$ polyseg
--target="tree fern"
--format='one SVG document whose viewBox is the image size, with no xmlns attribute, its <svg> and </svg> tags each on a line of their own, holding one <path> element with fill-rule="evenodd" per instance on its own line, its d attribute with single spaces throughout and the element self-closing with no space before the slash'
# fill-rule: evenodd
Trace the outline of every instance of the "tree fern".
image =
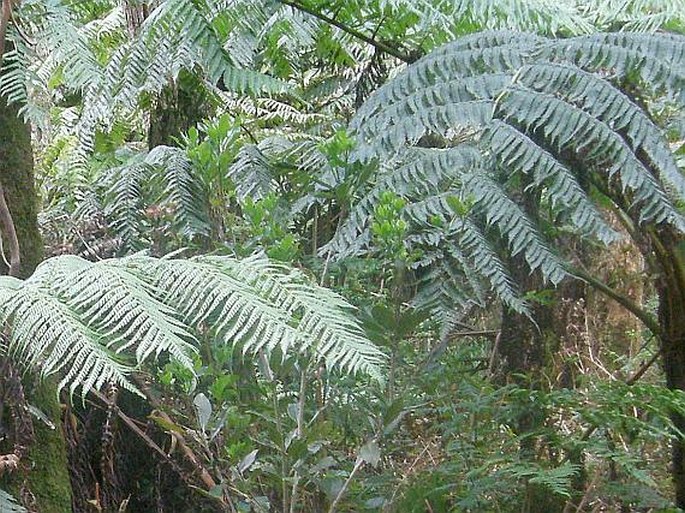
<svg viewBox="0 0 685 513">
<path fill-rule="evenodd" d="M 92 263 L 75 256 L 56 257 L 41 264 L 34 275 L 24 282 L 6 276 L 0 282 L 0 314 L 9 327 L 4 349 L 19 362 L 40 369 L 43 375 L 62 374 L 60 388 L 67 387 L 72 394 L 80 387 L 83 394 L 112 381 L 133 391 L 126 374 L 151 359 L 167 355 L 192 371 L 197 334 L 210 335 L 223 342 L 240 345 L 247 354 L 279 352 L 284 357 L 294 351 L 304 352 L 346 372 L 362 372 L 381 379 L 384 355 L 367 340 L 351 312 L 351 306 L 335 293 L 310 283 L 301 272 L 255 257 L 241 261 L 228 257 L 197 257 L 188 260 L 160 259 L 137 255 L 122 259 Z"/>
<path fill-rule="evenodd" d="M 547 205 L 541 210 L 572 229 L 610 243 L 616 236 L 594 205 L 589 192 L 591 173 L 623 192 L 639 222 L 668 223 L 683 231 L 683 216 L 674 205 L 685 197 L 685 183 L 664 134 L 634 96 L 636 91 L 663 95 L 666 101 L 682 106 L 685 37 L 626 33 L 594 35 L 555 40 L 536 35 L 507 32 L 484 32 L 459 39 L 422 58 L 372 95 L 349 126 L 358 139 L 357 157 L 363 161 L 386 160 L 373 184 L 366 188 L 327 249 L 342 255 L 353 247 L 358 253 L 371 239 L 364 235 L 381 192 L 389 187 L 408 200 L 404 214 L 418 234 L 429 226 L 449 227 L 444 244 L 449 240 L 464 254 L 474 256 L 474 269 L 488 278 L 499 295 L 509 305 L 522 307 L 504 264 L 496 256 L 505 244 L 512 255 L 522 254 L 531 270 L 539 269 L 544 277 L 557 284 L 566 274 L 564 261 L 555 255 L 535 219 L 529 218 L 524 206 L 526 196 Z M 450 155 L 471 155 L 468 161 L 450 159 Z"/>
</svg>

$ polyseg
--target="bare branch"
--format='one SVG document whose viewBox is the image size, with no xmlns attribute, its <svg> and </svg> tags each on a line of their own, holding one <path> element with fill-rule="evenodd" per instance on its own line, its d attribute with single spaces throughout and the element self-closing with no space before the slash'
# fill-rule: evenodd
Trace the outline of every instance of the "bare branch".
<svg viewBox="0 0 685 513">
<path fill-rule="evenodd" d="M 15 277 L 19 276 L 21 266 L 20 251 L 17 235 L 14 223 L 5 198 L 4 188 L 0 184 L 0 223 L 9 245 L 10 254 L 10 258 L 8 274 Z"/>
<path fill-rule="evenodd" d="M 402 51 L 374 38 L 360 32 L 353 28 L 349 27 L 335 19 L 304 5 L 292 0 L 279 0 L 282 4 L 287 5 L 295 9 L 306 13 L 347 33 L 358 39 L 371 45 L 380 51 L 392 56 L 404 62 L 409 64 L 415 61 L 416 57 L 410 54 L 402 52 Z"/>
</svg>

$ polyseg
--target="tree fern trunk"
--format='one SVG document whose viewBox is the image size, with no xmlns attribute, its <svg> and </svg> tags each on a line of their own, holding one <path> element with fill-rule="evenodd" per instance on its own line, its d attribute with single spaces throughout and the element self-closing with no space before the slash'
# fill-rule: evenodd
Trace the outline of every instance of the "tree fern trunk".
<svg viewBox="0 0 685 513">
<path fill-rule="evenodd" d="M 55 397 L 54 387 L 49 384 L 38 384 L 29 393 L 28 401 L 43 411 L 57 428 L 51 429 L 42 422 L 34 422 L 35 440 L 22 464 L 25 470 L 19 470 L 9 476 L 10 486 L 22 492 L 16 496 L 30 497 L 32 509 L 44 513 L 63 513 L 71 511 L 71 492 L 65 444 L 61 429 L 61 408 Z M 17 233 L 20 249 L 21 266 L 20 273 L 23 277 L 30 275 L 42 257 L 42 243 L 37 223 L 37 198 L 34 187 L 33 161 L 29 126 L 19 119 L 16 106 L 8 106 L 0 97 L 0 182 L 3 186 L 9 208 Z M 5 273 L 8 269 L 3 260 L 0 265 Z M 0 376 L 4 382 L 7 376 Z"/>
<path fill-rule="evenodd" d="M 653 237 L 655 251 L 660 266 L 657 287 L 659 295 L 659 319 L 661 330 L 661 340 L 662 360 L 668 388 L 685 391 L 685 237 L 681 234 L 676 234 L 671 230 L 662 230 L 658 237 Z M 672 454 L 672 473 L 675 490 L 676 505 L 685 510 L 685 440 L 677 439 L 673 441 Z M 685 416 L 674 412 L 671 417 L 678 431 L 685 432 Z"/>
</svg>

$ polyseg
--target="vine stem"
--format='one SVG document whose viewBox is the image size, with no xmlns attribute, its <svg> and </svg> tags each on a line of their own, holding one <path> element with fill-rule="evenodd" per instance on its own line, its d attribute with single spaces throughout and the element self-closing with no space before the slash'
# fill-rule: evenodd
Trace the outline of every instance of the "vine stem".
<svg viewBox="0 0 685 513">
<path fill-rule="evenodd" d="M 341 30 L 387 54 L 392 56 L 406 63 L 410 63 L 415 62 L 416 58 L 393 47 L 388 44 L 378 40 L 342 23 L 334 18 L 328 16 L 312 8 L 292 0 L 278 0 L 283 4 L 292 7 L 292 8 L 306 13 L 320 20 Z"/>
<path fill-rule="evenodd" d="M 662 335 L 662 331 L 657 320 L 638 305 L 631 299 L 618 292 L 588 273 L 580 269 L 573 268 L 569 270 L 571 274 L 584 281 L 607 296 L 616 301 L 629 311 L 643 323 L 651 333 L 660 338 Z"/>
</svg>

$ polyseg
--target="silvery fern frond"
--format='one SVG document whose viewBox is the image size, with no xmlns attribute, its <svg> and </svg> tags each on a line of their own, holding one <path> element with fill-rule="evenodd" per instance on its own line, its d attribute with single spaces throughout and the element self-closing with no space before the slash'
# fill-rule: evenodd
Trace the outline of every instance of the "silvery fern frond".
<svg viewBox="0 0 685 513">
<path fill-rule="evenodd" d="M 22 506 L 18 504 L 15 498 L 5 491 L 0 489 L 0 511 L 3 513 L 26 513 L 27 510 Z"/>
<path fill-rule="evenodd" d="M 469 35 L 437 49 L 407 68 L 373 94 L 353 118 L 349 128 L 357 139 L 356 157 L 366 163 L 382 162 L 373 182 L 362 193 L 327 249 L 339 255 L 362 250 L 371 240 L 367 231 L 382 192 L 389 189 L 405 199 L 404 215 L 416 234 L 435 225 L 457 227 L 451 234 L 463 255 L 478 255 L 475 270 L 489 279 L 505 304 L 522 306 L 504 265 L 495 257 L 507 246 L 509 255 L 522 254 L 531 270 L 539 269 L 545 279 L 557 284 L 566 274 L 564 261 L 552 251 L 536 219 L 530 218 L 523 206 L 526 201 L 545 202 L 545 212 L 572 230 L 608 243 L 618 238 L 590 197 L 589 173 L 621 189 L 637 222 L 668 223 L 683 231 L 685 220 L 676 205 L 685 198 L 685 181 L 663 132 L 646 109 L 633 95 L 635 90 L 660 97 L 680 109 L 685 101 L 685 37 L 665 34 L 611 33 L 556 39 L 530 34 L 498 31 Z M 469 160 L 451 158 L 461 154 L 473 154 Z M 499 233 L 495 242 L 492 227 Z"/>
<path fill-rule="evenodd" d="M 303 352 L 345 372 L 361 372 L 381 380 L 385 356 L 365 336 L 348 303 L 335 293 L 312 283 L 300 272 L 257 256 L 244 260 L 218 256 L 196 257 L 188 260 L 164 259 L 136 255 L 93 263 L 74 256 L 58 257 L 45 261 L 27 281 L 6 277 L 0 278 L 0 317 L 9 327 L 3 349 L 22 364 L 38 368 L 43 376 L 57 374 L 62 376 L 59 388 L 67 387 L 72 395 L 80 388 L 83 395 L 111 381 L 135 392 L 127 377 L 129 373 L 151 359 L 167 355 L 192 371 L 198 331 L 213 333 L 217 341 L 241 346 L 246 353 L 278 353 L 284 358 L 293 352 Z"/>
</svg>

